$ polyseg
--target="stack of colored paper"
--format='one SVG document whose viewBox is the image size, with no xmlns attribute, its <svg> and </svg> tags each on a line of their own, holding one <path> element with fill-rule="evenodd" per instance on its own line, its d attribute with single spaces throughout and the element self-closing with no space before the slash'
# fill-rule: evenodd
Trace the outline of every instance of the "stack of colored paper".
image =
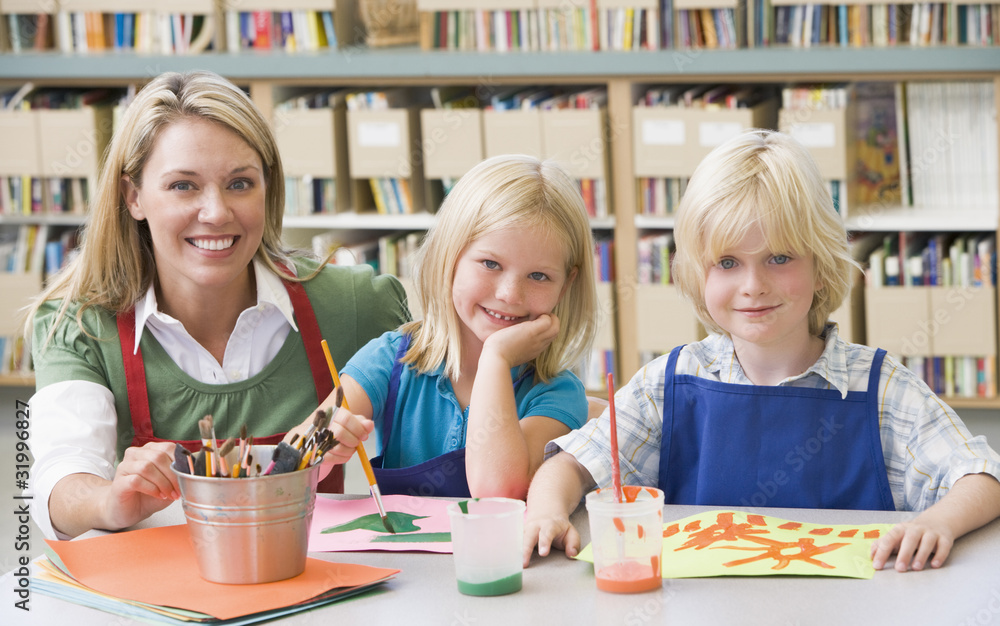
<svg viewBox="0 0 1000 626">
<path fill-rule="evenodd" d="M 231 585 L 208 582 L 200 577 L 194 551 L 184 524 L 126 532 L 70 542 L 48 542 L 47 558 L 39 559 L 31 587 L 38 592 L 109 612 L 134 618 L 176 624 L 195 622 L 217 624 L 249 624 L 309 609 L 366 591 L 394 577 L 400 570 L 331 562 L 309 558 L 303 574 L 286 580 L 255 585 Z"/>
</svg>

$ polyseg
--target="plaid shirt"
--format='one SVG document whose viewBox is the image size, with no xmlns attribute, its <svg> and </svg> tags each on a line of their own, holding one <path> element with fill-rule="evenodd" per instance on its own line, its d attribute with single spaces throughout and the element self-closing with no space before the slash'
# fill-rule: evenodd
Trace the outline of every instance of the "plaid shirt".
<svg viewBox="0 0 1000 626">
<path fill-rule="evenodd" d="M 982 436 L 973 437 L 955 412 L 920 379 L 894 359 L 886 355 L 882 365 L 879 384 L 879 428 L 888 478 L 896 510 L 924 510 L 939 500 L 958 479 L 967 474 L 985 473 L 1000 479 L 1000 458 Z M 664 377 L 668 354 L 651 361 L 614 395 L 623 484 L 658 485 L 663 416 Z M 845 398 L 848 391 L 866 391 L 875 349 L 839 339 L 836 324 L 828 324 L 824 333 L 826 345 L 821 357 L 803 374 L 783 380 L 780 386 L 835 389 Z M 731 338 L 714 335 L 683 348 L 677 361 L 676 374 L 741 385 L 752 385 L 738 362 Z M 611 481 L 608 411 L 598 418 L 546 445 L 546 457 L 564 449 L 588 469 L 598 486 L 608 486 Z"/>
</svg>

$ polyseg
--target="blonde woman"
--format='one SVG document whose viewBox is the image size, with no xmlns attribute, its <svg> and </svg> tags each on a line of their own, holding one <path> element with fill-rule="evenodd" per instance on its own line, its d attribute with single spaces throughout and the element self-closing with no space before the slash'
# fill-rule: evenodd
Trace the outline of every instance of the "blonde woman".
<svg viewBox="0 0 1000 626">
<path fill-rule="evenodd" d="M 923 382 L 882 351 L 844 341 L 828 318 L 847 296 L 852 260 L 843 223 L 808 151 L 790 136 L 756 129 L 742 134 L 713 150 L 695 170 L 676 215 L 674 278 L 712 335 L 697 343 L 678 348 L 646 365 L 615 397 L 623 483 L 659 486 L 667 503 L 729 506 L 830 508 L 924 511 L 911 522 L 899 524 L 873 547 L 874 566 L 880 569 L 895 551 L 897 571 L 942 566 L 955 539 L 1000 515 L 1000 459 L 982 437 L 973 438 L 957 416 Z M 610 484 L 609 419 L 605 416 L 551 444 L 552 457 L 539 471 L 528 498 L 525 563 L 537 542 L 540 556 L 553 546 L 575 556 L 581 540 L 567 518 L 587 489 Z"/>
<path fill-rule="evenodd" d="M 419 252 L 415 282 L 424 318 L 370 342 L 343 368 L 345 396 L 357 422 L 377 431 L 380 454 L 372 461 L 382 493 L 447 496 L 502 496 L 524 498 L 547 441 L 585 423 L 589 407 L 581 381 L 567 370 L 586 356 L 595 331 L 597 310 L 593 265 L 593 239 L 582 198 L 570 178 L 557 165 L 525 156 L 507 155 L 485 160 L 463 176 L 445 200 Z"/>
<path fill-rule="evenodd" d="M 25 330 L 32 336 L 37 390 L 32 399 L 33 518 L 48 537 L 72 537 L 93 528 L 120 529 L 137 523 L 179 497 L 171 465 L 175 441 L 196 448 L 199 442 L 198 420 L 211 413 L 219 440 L 238 435 L 243 424 L 259 443 L 276 443 L 330 393 L 332 387 L 320 341 L 326 337 L 336 359 L 346 360 L 369 340 L 409 319 L 401 286 L 393 277 L 375 277 L 369 268 L 339 268 L 283 251 L 280 240 L 284 200 L 284 174 L 270 126 L 244 93 L 212 72 L 166 73 L 147 84 L 127 108 L 108 149 L 91 206 L 80 253 L 33 303 Z M 342 444 L 332 452 L 341 461 L 348 459 L 358 438 L 337 424 L 333 429 Z M 342 490 L 342 473 L 337 472 L 326 486 Z"/>
</svg>

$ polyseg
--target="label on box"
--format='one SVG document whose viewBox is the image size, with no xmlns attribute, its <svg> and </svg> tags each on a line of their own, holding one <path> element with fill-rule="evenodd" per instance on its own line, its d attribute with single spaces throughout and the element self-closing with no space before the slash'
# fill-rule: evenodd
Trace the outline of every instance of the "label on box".
<svg viewBox="0 0 1000 626">
<path fill-rule="evenodd" d="M 642 140 L 645 145 L 680 146 L 685 143 L 685 126 L 682 120 L 643 120 L 642 125 Z"/>
<path fill-rule="evenodd" d="M 815 148 L 832 148 L 836 146 L 836 141 L 835 124 L 828 122 L 809 122 L 792 124 L 789 130 L 789 134 L 805 146 Z"/>
<path fill-rule="evenodd" d="M 703 147 L 707 147 L 711 148 L 720 145 L 731 138 L 737 135 L 744 130 L 744 126 L 738 122 L 704 122 L 699 124 L 699 145 Z"/>
<path fill-rule="evenodd" d="M 401 144 L 401 129 L 399 124 L 394 122 L 374 121 L 362 122 L 357 124 L 358 139 L 358 143 L 361 147 L 376 148 L 388 148 L 399 147 Z"/>
</svg>

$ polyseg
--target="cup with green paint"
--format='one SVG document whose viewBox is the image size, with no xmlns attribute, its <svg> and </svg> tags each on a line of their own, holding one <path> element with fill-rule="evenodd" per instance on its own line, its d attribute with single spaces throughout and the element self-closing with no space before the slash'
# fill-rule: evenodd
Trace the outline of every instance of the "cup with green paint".
<svg viewBox="0 0 1000 626">
<path fill-rule="evenodd" d="M 463 594 L 475 596 L 494 596 L 518 592 L 522 587 L 522 569 L 523 527 L 525 503 L 520 500 L 496 497 L 465 500 L 450 504 L 447 508 L 451 525 L 451 535 L 458 589 Z"/>
</svg>

